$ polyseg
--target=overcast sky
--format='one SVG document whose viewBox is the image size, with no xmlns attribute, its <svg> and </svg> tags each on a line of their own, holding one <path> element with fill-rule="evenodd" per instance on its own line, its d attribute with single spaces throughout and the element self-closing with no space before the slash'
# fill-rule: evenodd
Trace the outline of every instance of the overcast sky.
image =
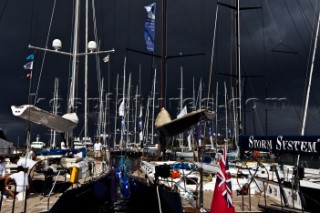
<svg viewBox="0 0 320 213">
<path fill-rule="evenodd" d="M 267 134 L 299 135 L 307 76 L 309 72 L 319 6 L 316 0 L 273 0 L 263 1 L 241 0 L 241 7 L 262 7 L 257 9 L 241 10 L 240 28 L 241 32 L 241 69 L 243 77 L 243 96 L 246 133 L 262 135 Z M 37 93 L 39 101 L 36 105 L 48 111 L 52 110 L 51 100 L 53 96 L 54 82 L 55 77 L 59 78 L 59 94 L 62 100 L 59 114 L 66 112 L 66 101 L 70 68 L 69 58 L 65 56 L 37 51 L 28 49 L 28 44 L 51 48 L 52 39 L 59 38 L 63 42 L 63 51 L 70 51 L 70 43 L 72 32 L 73 1 L 57 0 L 50 25 L 51 17 L 55 0 L 28 0 L 24 1 L 14 0 L 0 2 L 0 38 L 1 54 L 0 60 L 1 77 L 0 92 L 1 96 L 0 113 L 0 125 L 10 141 L 24 143 L 26 136 L 26 122 L 12 115 L 11 105 L 28 104 L 29 84 L 23 65 L 27 63 L 26 58 L 30 53 L 35 53 L 34 67 L 30 93 Z M 230 32 L 235 29 L 230 8 L 218 5 L 217 26 L 214 25 L 218 2 L 206 0 L 176 0 L 167 2 L 167 55 L 172 56 L 192 54 L 198 55 L 193 57 L 167 58 L 167 97 L 166 106 L 172 118 L 176 118 L 179 93 L 181 66 L 183 70 L 183 98 L 193 98 L 193 81 L 198 94 L 200 78 L 203 82 L 203 98 L 207 97 L 213 34 L 216 26 L 216 35 L 210 98 L 215 98 L 218 81 L 219 119 L 219 131 L 224 132 L 224 82 L 226 82 L 229 103 L 232 96 L 231 88 L 235 86 L 235 79 L 225 75 L 235 72 L 235 51 L 234 35 Z M 119 73 L 119 98 L 122 98 L 124 61 L 126 56 L 126 79 L 131 72 L 132 94 L 134 94 L 137 86 L 141 84 L 144 100 L 151 94 L 154 71 L 152 67 L 152 57 L 138 52 L 148 53 L 145 46 L 143 34 L 144 30 L 145 13 L 144 6 L 153 2 L 145 0 L 138 1 L 128 0 L 99 0 L 95 2 L 98 39 L 101 43 L 101 50 L 115 49 L 115 53 L 111 55 L 109 63 L 102 63 L 103 54 L 99 60 L 100 74 L 104 79 L 104 89 L 112 94 L 110 113 L 114 117 L 115 105 L 114 101 L 117 75 Z M 315 62 L 309 110 L 307 121 L 306 134 L 316 135 L 320 126 L 319 106 L 320 98 L 317 94 L 319 90 L 319 59 L 317 52 Z M 91 56 L 89 70 L 89 99 L 98 98 L 97 75 L 95 58 Z M 75 132 L 83 135 L 83 76 L 83 59 L 80 59 L 79 78 L 79 110 L 80 123 Z M 160 56 L 161 44 L 161 1 L 157 1 L 155 54 Z M 32 141 L 38 133 L 43 139 L 50 133 L 47 128 L 32 124 Z M 90 134 L 94 135 L 95 108 L 96 102 L 90 100 Z M 80 49 L 83 52 L 84 24 L 82 15 Z M 94 40 L 92 18 L 90 18 L 89 40 Z M 159 57 L 155 59 L 158 79 L 160 74 Z M 185 101 L 190 112 L 192 102 Z M 230 5 L 232 1 L 220 1 Z M 141 80 L 139 84 L 139 68 L 141 72 Z M 83 7 L 85 1 L 81 1 Z"/>
</svg>

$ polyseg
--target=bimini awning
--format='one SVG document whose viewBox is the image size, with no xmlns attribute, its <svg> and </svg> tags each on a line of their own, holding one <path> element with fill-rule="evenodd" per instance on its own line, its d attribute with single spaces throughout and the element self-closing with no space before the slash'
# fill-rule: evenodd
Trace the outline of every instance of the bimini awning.
<svg viewBox="0 0 320 213">
<path fill-rule="evenodd" d="M 33 105 L 22 105 L 20 106 L 11 106 L 12 111 L 13 115 L 24 119 L 33 122 L 37 124 L 41 124 L 49 128 L 61 133 L 62 132 L 68 132 L 74 129 L 76 126 L 78 122 L 78 118 L 76 114 L 74 113 L 70 113 L 62 116 L 56 115 L 41 109 Z"/>
<path fill-rule="evenodd" d="M 166 109 L 162 108 L 158 115 L 157 116 L 155 124 L 156 129 L 158 129 L 163 135 L 168 136 L 173 136 L 177 135 L 194 127 L 198 123 L 209 119 L 213 119 L 214 117 L 214 113 L 209 111 L 205 109 L 199 109 L 199 110 L 188 113 L 181 117 L 176 119 L 172 120 L 169 114 Z"/>
</svg>

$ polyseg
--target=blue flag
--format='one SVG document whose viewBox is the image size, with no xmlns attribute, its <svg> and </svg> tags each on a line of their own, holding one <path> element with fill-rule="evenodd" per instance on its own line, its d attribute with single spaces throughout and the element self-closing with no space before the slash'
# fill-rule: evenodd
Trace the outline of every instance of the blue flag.
<svg viewBox="0 0 320 213">
<path fill-rule="evenodd" d="M 26 59 L 27 60 L 34 60 L 34 54 L 31 54 L 27 56 Z"/>
<path fill-rule="evenodd" d="M 152 4 L 145 6 L 146 14 L 146 19 L 144 27 L 144 36 L 148 52 L 149 51 L 154 51 L 154 46 L 155 28 L 155 17 L 156 3 L 152 3 Z"/>
</svg>

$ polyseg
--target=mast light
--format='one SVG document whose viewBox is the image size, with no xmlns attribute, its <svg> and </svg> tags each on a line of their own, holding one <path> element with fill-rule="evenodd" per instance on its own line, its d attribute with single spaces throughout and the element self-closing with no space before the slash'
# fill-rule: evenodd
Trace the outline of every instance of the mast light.
<svg viewBox="0 0 320 213">
<path fill-rule="evenodd" d="M 95 51 L 97 49 L 97 45 L 95 41 L 90 41 L 88 44 L 88 50 L 91 52 Z"/>
<path fill-rule="evenodd" d="M 57 51 L 61 49 L 62 48 L 62 44 L 61 40 L 57 39 L 54 39 L 52 43 L 52 45 L 53 49 Z"/>
</svg>

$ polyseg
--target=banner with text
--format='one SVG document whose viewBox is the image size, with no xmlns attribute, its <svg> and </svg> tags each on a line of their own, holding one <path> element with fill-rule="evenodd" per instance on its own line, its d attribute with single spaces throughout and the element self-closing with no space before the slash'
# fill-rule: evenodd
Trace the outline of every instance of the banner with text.
<svg viewBox="0 0 320 213">
<path fill-rule="evenodd" d="M 244 150 L 254 150 L 263 151 L 275 153 L 279 153 L 283 152 L 297 154 L 320 154 L 320 136 L 284 136 L 280 135 L 276 136 L 256 136 L 250 135 L 252 136 L 239 136 L 239 147 Z"/>
</svg>

